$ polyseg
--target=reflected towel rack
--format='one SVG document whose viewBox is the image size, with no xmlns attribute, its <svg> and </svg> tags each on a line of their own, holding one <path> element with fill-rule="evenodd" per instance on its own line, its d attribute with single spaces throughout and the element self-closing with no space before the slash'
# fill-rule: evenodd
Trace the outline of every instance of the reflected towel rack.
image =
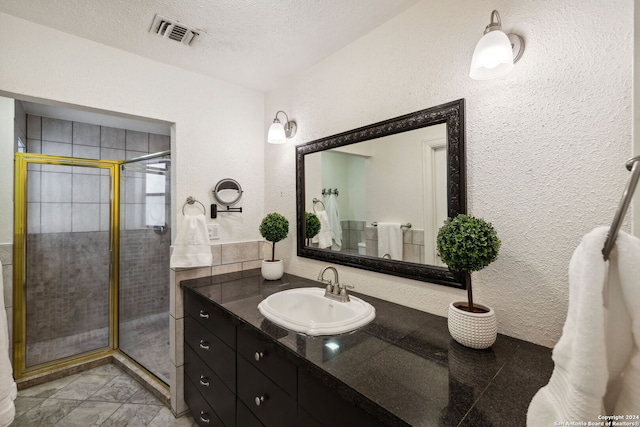
<svg viewBox="0 0 640 427">
<path fill-rule="evenodd" d="M 411 222 L 406 224 L 401 224 L 400 226 L 401 228 L 405 228 L 410 229 L 412 226 Z M 376 222 L 371 222 L 372 225 L 377 227 L 378 223 Z"/>
<path fill-rule="evenodd" d="M 630 159 L 626 162 L 626 168 L 631 171 L 631 176 L 625 188 L 610 228 L 608 234 L 602 253 L 605 261 L 608 260 L 612 249 L 615 243 L 618 233 L 627 210 L 629 206 L 640 177 L 640 156 L 637 156 Z"/>
<path fill-rule="evenodd" d="M 195 203 L 197 203 L 201 205 L 203 209 L 203 214 L 206 214 L 206 209 L 204 205 L 200 202 L 191 196 L 188 196 L 185 203 L 183 204 L 182 211 L 183 215 L 185 215 L 185 207 L 188 205 L 192 205 Z"/>
<path fill-rule="evenodd" d="M 323 210 L 326 210 L 324 203 L 318 199 L 317 198 L 313 198 L 313 211 L 316 212 L 316 207 L 314 206 L 318 203 L 322 205 Z"/>
</svg>

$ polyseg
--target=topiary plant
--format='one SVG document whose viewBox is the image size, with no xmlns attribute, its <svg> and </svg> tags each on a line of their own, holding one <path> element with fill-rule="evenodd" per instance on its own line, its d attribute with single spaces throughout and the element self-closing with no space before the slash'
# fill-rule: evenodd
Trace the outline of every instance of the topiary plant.
<svg viewBox="0 0 640 427">
<path fill-rule="evenodd" d="M 438 232 L 437 239 L 437 247 L 438 253 L 444 263 L 454 272 L 465 272 L 468 296 L 468 311 L 474 311 L 470 272 L 479 271 L 497 259 L 501 243 L 493 226 L 482 219 L 461 214 L 452 219 L 448 218 Z"/>
<path fill-rule="evenodd" d="M 305 231 L 305 238 L 309 239 L 315 236 L 320 232 L 321 225 L 320 221 L 315 213 L 305 212 L 305 218 L 306 222 Z"/>
<path fill-rule="evenodd" d="M 284 216 L 278 213 L 270 213 L 263 218 L 259 228 L 260 234 L 268 241 L 272 242 L 272 259 L 269 261 L 275 261 L 275 243 L 287 238 L 289 227 L 289 222 Z"/>
</svg>

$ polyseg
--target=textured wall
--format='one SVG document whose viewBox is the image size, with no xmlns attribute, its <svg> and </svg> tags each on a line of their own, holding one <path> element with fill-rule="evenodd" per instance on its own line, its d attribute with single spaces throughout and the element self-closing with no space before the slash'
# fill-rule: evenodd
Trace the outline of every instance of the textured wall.
<svg viewBox="0 0 640 427">
<path fill-rule="evenodd" d="M 298 135 L 288 144 L 266 148 L 266 209 L 295 218 L 295 145 L 456 99 L 466 98 L 468 197 L 469 212 L 493 222 L 503 242 L 500 258 L 486 269 L 473 275 L 477 300 L 492 305 L 497 311 L 500 332 L 551 347 L 559 339 L 566 314 L 568 293 L 567 274 L 569 258 L 583 235 L 596 226 L 610 223 L 628 175 L 622 164 L 631 153 L 631 92 L 633 41 L 633 1 L 620 0 L 604 3 L 593 0 L 532 1 L 483 3 L 470 0 L 455 2 L 432 0 L 423 2 L 331 56 L 282 88 L 266 95 L 265 132 L 274 112 L 283 108 L 298 124 Z M 444 316 L 449 302 L 466 298 L 463 291 L 341 266 L 341 278 L 359 291 Z M 510 75 L 497 80 L 473 81 L 468 76 L 471 54 L 489 19 L 492 7 L 499 10 L 505 30 L 518 32 L 527 40 L 524 55 Z M 289 273 L 315 278 L 323 263 L 295 257 L 295 237 L 280 243 Z"/>
</svg>

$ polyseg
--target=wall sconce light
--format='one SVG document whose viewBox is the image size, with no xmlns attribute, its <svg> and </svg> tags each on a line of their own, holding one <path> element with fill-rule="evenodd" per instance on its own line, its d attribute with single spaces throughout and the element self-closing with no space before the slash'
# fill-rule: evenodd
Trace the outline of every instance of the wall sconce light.
<svg viewBox="0 0 640 427">
<path fill-rule="evenodd" d="M 521 57 L 524 50 L 524 41 L 522 37 L 516 34 L 506 34 L 502 31 L 500 15 L 497 10 L 493 10 L 491 16 L 491 22 L 486 28 L 482 37 L 476 46 L 472 58 L 469 76 L 475 80 L 487 80 L 504 76 L 512 70 L 514 65 Z"/>
<path fill-rule="evenodd" d="M 284 111 L 278 111 L 268 131 L 267 143 L 276 144 L 284 144 L 288 138 L 292 138 L 296 133 L 297 129 L 297 125 L 295 121 L 289 121 L 288 116 Z M 284 127 L 281 123 L 278 118 L 279 113 L 285 114 L 286 120 Z"/>
</svg>

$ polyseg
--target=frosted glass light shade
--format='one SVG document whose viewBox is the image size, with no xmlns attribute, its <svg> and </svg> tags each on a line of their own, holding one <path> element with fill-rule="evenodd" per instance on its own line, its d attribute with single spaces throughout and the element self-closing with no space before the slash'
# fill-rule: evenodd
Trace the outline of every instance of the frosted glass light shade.
<svg viewBox="0 0 640 427">
<path fill-rule="evenodd" d="M 271 125 L 268 131 L 268 135 L 267 142 L 274 144 L 282 144 L 286 143 L 286 137 L 284 128 L 282 124 L 278 121 L 274 121 Z"/>
<path fill-rule="evenodd" d="M 504 32 L 498 30 L 494 30 L 487 33 L 482 37 L 476 46 L 472 58 L 469 76 L 473 79 L 478 80 L 485 80 L 502 77 L 510 72 L 513 68 L 513 52 L 510 40 Z"/>
</svg>

